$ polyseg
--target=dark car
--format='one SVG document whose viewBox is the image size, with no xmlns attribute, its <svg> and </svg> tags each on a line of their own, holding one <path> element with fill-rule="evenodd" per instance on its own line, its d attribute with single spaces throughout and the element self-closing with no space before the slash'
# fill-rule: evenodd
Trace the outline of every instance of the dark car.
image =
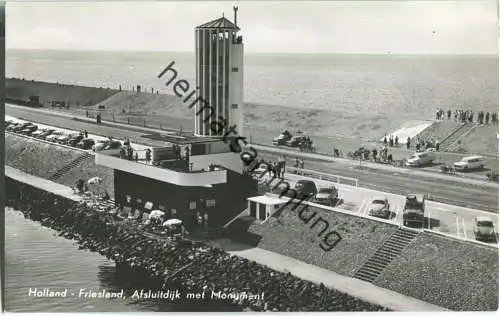
<svg viewBox="0 0 500 316">
<path fill-rule="evenodd" d="M 27 122 L 25 123 L 21 123 L 14 127 L 13 131 L 17 133 L 18 133 L 29 126 L 34 125 L 31 123 Z"/>
<path fill-rule="evenodd" d="M 337 202 L 338 198 L 338 189 L 333 186 L 329 187 L 326 187 L 320 188 L 318 192 L 315 196 L 314 198 L 314 202 L 319 204 L 331 206 L 335 206 Z"/>
<path fill-rule="evenodd" d="M 26 127 L 20 131 L 20 134 L 27 135 L 29 135 L 36 131 L 38 128 L 38 126 L 36 125 L 30 125 Z"/>
<path fill-rule="evenodd" d="M 78 148 L 80 148 L 86 150 L 91 149 L 95 144 L 94 140 L 89 138 L 85 138 L 81 140 L 76 144 L 77 149 Z"/>
<path fill-rule="evenodd" d="M 74 147 L 85 137 L 82 135 L 77 135 L 72 137 L 67 141 L 67 145 Z"/>
<path fill-rule="evenodd" d="M 11 123 L 13 124 L 9 124 L 6 128 L 6 131 L 11 131 L 11 132 L 15 131 L 16 128 L 22 124 L 19 123 Z"/>
<path fill-rule="evenodd" d="M 56 131 L 53 129 L 47 129 L 37 136 L 37 138 L 41 139 L 45 139 L 44 140 L 50 135 Z"/>
<path fill-rule="evenodd" d="M 313 181 L 307 180 L 299 180 L 295 185 L 294 189 L 297 193 L 297 198 L 300 199 L 306 199 L 312 197 L 314 197 L 318 192 L 316 185 Z"/>
</svg>

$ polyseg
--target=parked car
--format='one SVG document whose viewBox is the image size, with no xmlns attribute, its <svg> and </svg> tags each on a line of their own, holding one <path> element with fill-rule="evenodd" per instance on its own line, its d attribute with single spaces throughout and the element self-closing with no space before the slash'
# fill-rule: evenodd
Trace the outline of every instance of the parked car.
<svg viewBox="0 0 500 316">
<path fill-rule="evenodd" d="M 380 198 L 374 198 L 371 203 L 369 209 L 369 215 L 371 216 L 380 218 L 389 219 L 391 215 L 390 206 L 388 199 L 383 197 L 378 197 Z"/>
<path fill-rule="evenodd" d="M 57 139 L 62 136 L 64 135 L 64 133 L 60 131 L 55 131 L 50 134 L 50 135 L 45 138 L 46 141 L 53 142 L 57 142 Z"/>
<path fill-rule="evenodd" d="M 287 141 L 289 141 L 292 137 L 291 133 L 290 133 L 286 130 L 285 130 L 278 136 L 273 139 L 272 144 L 276 146 L 282 145 L 286 145 Z"/>
<path fill-rule="evenodd" d="M 39 129 L 35 131 L 30 135 L 35 138 L 39 138 L 40 135 L 46 131 L 46 129 Z"/>
<path fill-rule="evenodd" d="M 82 135 L 74 135 L 67 141 L 67 145 L 74 147 L 85 137 Z"/>
<path fill-rule="evenodd" d="M 110 150 L 115 149 L 119 149 L 123 146 L 121 142 L 116 140 L 107 140 L 105 141 L 98 141 L 98 142 L 93 148 L 94 151 Z"/>
<path fill-rule="evenodd" d="M 6 131 L 14 132 L 17 127 L 21 125 L 21 123 L 14 123 L 10 124 L 8 127 L 7 125 Z"/>
<path fill-rule="evenodd" d="M 85 138 L 81 140 L 76 144 L 77 149 L 78 148 L 80 148 L 86 150 L 91 149 L 94 145 L 95 143 L 93 139 L 87 138 Z"/>
<path fill-rule="evenodd" d="M 14 121 L 12 120 L 9 120 L 5 121 L 4 127 L 6 128 L 10 125 L 14 123 Z"/>
<path fill-rule="evenodd" d="M 301 199 L 305 199 L 316 196 L 318 192 L 316 185 L 313 181 L 307 180 L 298 180 L 294 188 L 297 193 L 297 194 L 296 198 Z"/>
<path fill-rule="evenodd" d="M 325 187 L 319 188 L 318 192 L 315 196 L 314 198 L 314 202 L 319 204 L 331 206 L 335 206 L 338 200 L 338 191 L 336 187 L 334 186 L 330 186 L 332 187 Z"/>
<path fill-rule="evenodd" d="M 24 122 L 26 123 L 21 123 L 16 126 L 13 130 L 14 132 L 18 133 L 24 129 L 31 125 L 33 125 L 33 124 L 29 122 Z"/>
<path fill-rule="evenodd" d="M 74 136 L 76 135 L 74 134 L 63 134 L 56 138 L 56 142 L 60 144 L 66 145 L 69 140 Z"/>
<path fill-rule="evenodd" d="M 50 135 L 54 133 L 56 131 L 53 129 L 48 129 L 46 130 L 37 137 L 37 138 L 41 139 L 45 139 Z"/>
<path fill-rule="evenodd" d="M 460 171 L 472 170 L 477 169 L 483 169 L 486 163 L 486 161 L 484 157 L 480 156 L 468 156 L 470 157 L 465 157 L 460 160 L 462 161 L 456 162 L 455 161 L 454 166 L 455 170 Z"/>
<path fill-rule="evenodd" d="M 427 165 L 432 164 L 432 163 L 435 159 L 435 153 L 432 151 L 426 151 L 422 152 L 417 152 L 412 155 L 408 158 L 406 162 L 406 166 L 413 167 L 418 167 Z"/>
<path fill-rule="evenodd" d="M 408 194 L 406 198 L 405 205 L 403 211 L 403 223 L 406 227 L 410 223 L 423 223 L 425 219 L 424 215 L 425 213 L 425 196 L 421 194 Z"/>
<path fill-rule="evenodd" d="M 497 241 L 496 240 L 497 237 L 493 221 L 490 217 L 482 216 L 474 218 L 474 231 L 475 239 L 478 240 L 488 241 L 493 240 Z"/>
<path fill-rule="evenodd" d="M 30 135 L 38 129 L 38 126 L 36 125 L 29 125 L 20 131 L 20 134 L 26 135 Z"/>
</svg>

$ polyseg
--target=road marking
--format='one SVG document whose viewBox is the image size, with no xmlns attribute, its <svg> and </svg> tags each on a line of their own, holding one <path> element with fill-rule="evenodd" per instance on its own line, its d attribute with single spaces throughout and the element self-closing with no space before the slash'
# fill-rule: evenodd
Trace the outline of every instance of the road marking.
<svg viewBox="0 0 500 316">
<path fill-rule="evenodd" d="M 467 235 L 465 221 L 463 217 L 462 218 L 462 224 L 464 232 L 464 237 L 466 241 L 467 239 Z"/>
<path fill-rule="evenodd" d="M 458 216 L 456 216 L 456 223 L 457 237 L 460 238 L 460 228 Z"/>
</svg>

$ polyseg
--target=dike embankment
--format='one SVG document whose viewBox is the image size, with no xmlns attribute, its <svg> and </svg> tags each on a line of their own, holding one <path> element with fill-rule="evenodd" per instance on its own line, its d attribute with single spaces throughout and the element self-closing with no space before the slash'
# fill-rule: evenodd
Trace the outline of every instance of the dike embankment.
<svg viewBox="0 0 500 316">
<path fill-rule="evenodd" d="M 424 233 L 417 237 L 383 272 L 374 284 L 451 310 L 496 310 L 498 306 L 498 249 Z M 368 259 L 371 255 L 395 230 L 395 226 L 350 215 L 313 208 L 310 212 L 316 212 L 341 234 L 342 240 L 332 251 L 325 253 L 318 245 L 318 229 L 310 229 L 292 212 L 283 212 L 278 223 L 275 219 L 261 225 L 253 224 L 248 230 L 258 240 L 255 246 L 312 264 L 348 277 Z M 128 258 L 141 258 L 145 248 L 139 244 L 140 250 L 130 250 L 130 242 L 143 233 L 140 229 L 127 230 L 129 225 L 118 222 L 104 214 L 95 215 L 95 211 L 79 207 L 67 215 L 65 210 L 72 209 L 75 204 L 70 201 L 59 211 L 46 211 L 54 208 L 41 200 L 53 198 L 49 193 L 37 193 L 36 197 L 23 198 L 23 203 L 12 206 L 40 221 L 44 218 L 59 231 L 68 231 L 72 234 L 79 233 L 70 223 L 80 223 L 80 217 L 93 221 L 103 216 L 107 228 L 110 220 L 110 227 L 125 227 L 126 234 L 118 239 L 122 244 L 106 244 L 106 239 L 95 244 L 91 243 L 96 234 L 89 231 L 84 240 L 97 251 L 111 247 L 122 247 L 125 255 L 116 260 L 122 272 L 129 265 Z M 6 164 L 30 174 L 47 179 L 85 153 L 79 151 L 14 135 L 6 135 Z M 222 282 L 226 288 L 235 280 L 249 284 L 252 290 L 258 281 L 267 284 L 267 274 L 278 275 L 272 282 L 292 284 L 290 295 L 294 299 L 304 299 L 305 297 L 296 298 L 297 288 L 293 283 L 298 281 L 303 287 L 317 289 L 309 283 L 271 270 L 249 270 L 254 264 L 226 259 L 221 259 L 217 265 L 201 258 L 192 264 L 206 266 L 207 270 L 188 269 L 176 275 L 182 280 L 192 280 L 192 287 L 196 286 L 197 278 L 208 280 L 209 284 L 221 284 L 218 275 L 230 279 L 229 283 Z M 104 178 L 104 188 L 113 193 L 112 169 L 96 166 L 91 158 L 69 169 L 59 178 L 52 181 L 71 187 L 77 179 L 99 176 Z M 20 184 L 8 185 L 9 191 L 15 200 L 26 190 L 38 190 Z M 58 225 L 60 216 L 69 216 L 65 226 Z M 167 264 L 166 269 L 173 272 L 181 266 L 174 262 L 171 268 Z M 230 272 L 233 264 L 242 269 L 239 273 Z M 263 275 L 265 280 L 251 281 L 257 275 Z M 152 263 L 159 257 L 154 256 L 145 261 Z M 166 255 L 177 256 L 178 251 L 174 250 Z M 329 310 L 342 310 L 339 304 L 335 308 Z M 286 308 L 299 309 L 292 304 Z M 147 239 L 138 238 L 146 244 Z M 316 306 L 304 310 L 315 310 Z M 173 259 L 161 260 L 168 263 Z M 30 211 L 38 206 L 38 211 Z M 224 254 L 221 258 L 231 258 Z M 102 222 L 98 224 L 88 224 L 102 226 Z M 210 250 L 217 254 L 219 250 Z M 164 244 L 157 244 L 161 249 Z M 80 214 L 72 216 L 73 212 Z"/>
<path fill-rule="evenodd" d="M 104 87 L 89 87 L 56 83 L 43 82 L 16 78 L 7 78 L 5 82 L 5 94 L 6 102 L 21 104 L 28 101 L 31 96 L 38 96 L 40 103 L 44 104 L 44 107 L 51 107 L 51 101 L 63 101 L 71 107 L 87 105 L 92 106 L 114 95 L 118 90 L 111 89 Z"/>
<path fill-rule="evenodd" d="M 207 246 L 202 243 L 186 240 L 171 241 L 145 233 L 141 228 L 127 221 L 120 220 L 112 215 L 98 212 L 81 204 L 7 177 L 6 205 L 23 213 L 25 217 L 57 231 L 61 237 L 74 240 L 80 248 L 96 252 L 116 262 L 120 270 L 139 274 L 153 281 L 149 283 L 152 290 L 180 289 L 181 294 L 178 303 L 187 302 L 187 293 L 206 293 L 205 299 L 199 303 L 212 304 L 218 301 L 256 311 L 373 311 L 388 310 L 383 307 L 367 303 L 331 289 L 295 278 L 290 274 L 275 271 L 248 260 L 233 256 L 219 249 Z M 225 293 L 229 299 L 224 299 L 219 296 L 214 298 L 213 293 Z M 249 298 L 241 293 L 254 296 Z"/>
</svg>

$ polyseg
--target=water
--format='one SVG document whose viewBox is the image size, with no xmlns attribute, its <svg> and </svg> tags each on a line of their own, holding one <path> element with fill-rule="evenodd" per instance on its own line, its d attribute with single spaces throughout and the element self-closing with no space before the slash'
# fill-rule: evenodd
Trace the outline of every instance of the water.
<svg viewBox="0 0 500 316">
<path fill-rule="evenodd" d="M 409 56 L 387 55 L 311 55 L 246 54 L 244 67 L 245 101 L 252 104 L 245 108 L 247 125 L 267 129 L 297 128 L 318 135 L 327 136 L 338 135 L 362 137 L 382 137 L 387 130 L 383 127 L 418 119 L 433 119 L 437 107 L 459 109 L 498 111 L 498 58 L 493 56 Z M 163 93 L 172 94 L 171 88 L 167 88 L 157 76 L 171 61 L 175 61 L 174 67 L 178 72 L 178 79 L 187 79 L 191 84 L 195 82 L 194 53 L 122 52 L 84 52 L 7 50 L 6 55 L 6 75 L 11 77 L 117 88 L 121 84 L 124 89 L 141 83 L 147 92 L 153 87 Z"/>
<path fill-rule="evenodd" d="M 5 288 L 4 297 L 6 310 L 11 312 L 126 312 L 204 310 L 237 310 L 226 306 L 211 307 L 205 305 L 175 306 L 155 301 L 124 299 L 80 299 L 76 297 L 58 298 L 37 298 L 28 296 L 28 288 L 51 288 L 57 290 L 67 289 L 78 294 L 80 289 L 89 289 L 115 291 L 124 288 L 135 288 L 133 282 L 116 276 L 114 263 L 95 253 L 79 250 L 71 241 L 58 236 L 54 230 L 42 226 L 38 223 L 25 219 L 21 212 L 6 208 L 5 215 L 5 239 L 6 243 L 5 250 L 6 259 L 5 266 Z"/>
</svg>

